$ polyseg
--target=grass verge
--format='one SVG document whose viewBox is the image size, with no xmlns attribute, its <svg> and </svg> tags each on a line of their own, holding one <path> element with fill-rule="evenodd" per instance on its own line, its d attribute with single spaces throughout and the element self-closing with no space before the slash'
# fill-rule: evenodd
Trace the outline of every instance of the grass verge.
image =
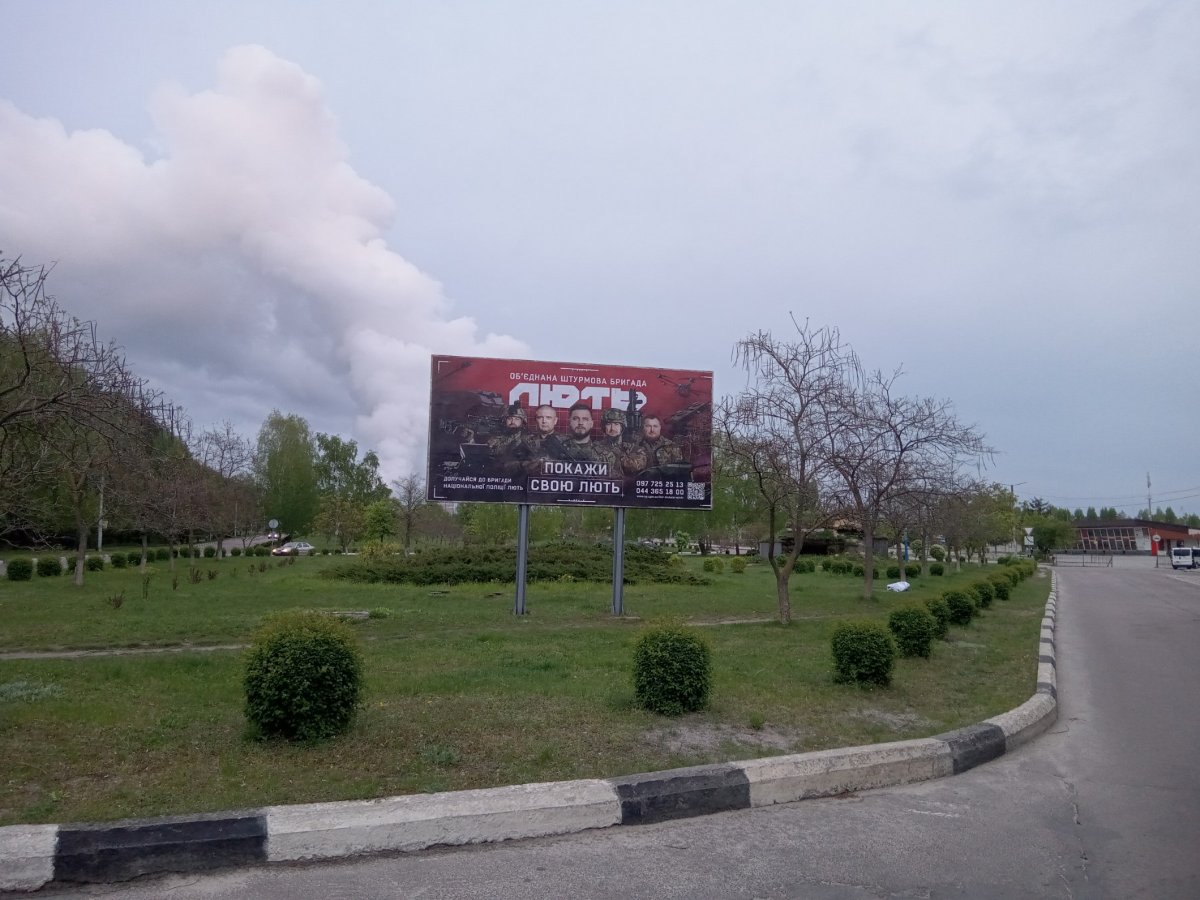
<svg viewBox="0 0 1200 900">
<path fill-rule="evenodd" d="M 609 776 L 678 766 L 932 735 L 1013 708 L 1034 692 L 1039 626 L 1050 582 L 1045 575 L 1024 582 L 965 629 L 954 628 L 929 659 L 899 660 L 891 688 L 872 690 L 833 684 L 829 648 L 831 628 L 845 617 L 885 619 L 891 607 L 969 583 L 980 571 L 914 581 L 913 591 L 862 600 L 860 579 L 817 573 L 793 578 L 794 623 L 785 629 L 774 623 L 774 581 L 765 565 L 715 576 L 713 585 L 627 587 L 625 619 L 610 617 L 611 587 L 596 584 L 543 582 L 528 587 L 529 617 L 512 617 L 512 585 L 465 585 L 439 588 L 345 584 L 315 577 L 327 561 L 319 558 L 262 569 L 247 560 L 200 561 L 218 576 L 172 586 L 169 571 L 154 572 L 146 599 L 136 570 L 93 572 L 79 590 L 64 578 L 0 585 L 0 651 L 243 643 L 266 614 L 291 607 L 380 611 L 355 625 L 365 654 L 366 700 L 349 735 L 311 747 L 248 740 L 242 712 L 241 651 L 0 661 L 0 824 L 84 821 L 495 786 L 521 782 Z M 635 708 L 630 674 L 633 645 L 644 623 L 681 619 L 700 626 L 713 647 L 714 691 L 710 709 L 678 719 L 664 719 Z M 123 589 L 126 599 L 117 609 L 107 600 Z"/>
</svg>

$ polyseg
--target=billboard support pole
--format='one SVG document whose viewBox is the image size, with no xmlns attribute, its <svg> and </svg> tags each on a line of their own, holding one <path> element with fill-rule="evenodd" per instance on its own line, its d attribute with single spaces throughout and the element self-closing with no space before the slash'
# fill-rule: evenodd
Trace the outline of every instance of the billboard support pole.
<svg viewBox="0 0 1200 900">
<path fill-rule="evenodd" d="M 615 507 L 614 512 L 613 541 L 613 590 L 612 611 L 614 616 L 623 616 L 623 583 L 624 553 L 625 507 Z"/>
<path fill-rule="evenodd" d="M 528 546 L 529 504 L 518 504 L 518 537 L 516 583 L 516 591 L 514 611 L 515 615 L 521 616 L 526 614 L 526 607 L 525 598 Z"/>
</svg>

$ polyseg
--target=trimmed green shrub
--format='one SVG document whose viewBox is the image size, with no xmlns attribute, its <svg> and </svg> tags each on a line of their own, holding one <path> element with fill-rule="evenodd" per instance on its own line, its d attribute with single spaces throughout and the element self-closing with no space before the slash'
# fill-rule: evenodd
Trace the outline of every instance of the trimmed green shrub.
<svg viewBox="0 0 1200 900">
<path fill-rule="evenodd" d="M 36 561 L 36 574 L 40 577 L 59 577 L 62 573 L 62 567 L 58 558 L 42 556 Z"/>
<path fill-rule="evenodd" d="M 936 622 L 935 637 L 938 639 L 945 639 L 948 634 L 951 614 L 947 604 L 940 596 L 926 599 L 925 605 Z"/>
<path fill-rule="evenodd" d="M 990 607 L 995 597 L 995 593 L 991 582 L 986 580 L 982 580 L 974 583 L 969 589 L 975 594 L 979 609 L 986 609 Z"/>
<path fill-rule="evenodd" d="M 733 574 L 742 574 L 746 571 L 747 563 L 743 557 L 735 557 L 730 560 L 730 569 Z"/>
<path fill-rule="evenodd" d="M 817 566 L 816 560 L 811 558 L 798 559 L 794 571 L 803 573 L 812 574 L 816 572 Z"/>
<path fill-rule="evenodd" d="M 865 569 L 864 565 L 860 563 L 853 564 L 852 574 L 856 577 L 863 577 L 865 574 Z"/>
<path fill-rule="evenodd" d="M 85 561 L 85 570 L 91 572 L 98 572 L 103 570 L 105 566 L 104 560 L 102 556 L 97 555 L 93 556 L 88 556 Z"/>
<path fill-rule="evenodd" d="M 280 737 L 288 740 L 311 741 L 332 737 L 347 731 L 353 720 L 362 692 L 362 660 L 355 638 L 349 626 L 333 617 L 310 612 L 284 614 L 270 618 L 255 635 L 248 653 L 243 683 L 245 694 L 245 713 L 252 727 L 263 737 Z"/>
<path fill-rule="evenodd" d="M 1007 573 L 995 573 L 989 577 L 988 581 L 993 591 L 994 599 L 1007 601 L 1010 598 L 1012 585 L 1010 581 L 1007 577 Z"/>
<path fill-rule="evenodd" d="M 946 554 L 943 548 L 936 546 L 930 547 L 929 554 L 928 554 L 931 558 L 940 563 L 944 561 Z"/>
<path fill-rule="evenodd" d="M 904 569 L 906 578 L 910 579 L 919 577 L 921 573 L 921 568 L 919 564 L 910 562 L 905 564 Z"/>
<path fill-rule="evenodd" d="M 934 562 L 930 564 L 930 572 L 931 576 L 944 576 L 944 565 L 940 562 Z"/>
<path fill-rule="evenodd" d="M 157 561 L 168 561 L 171 557 L 171 553 L 169 549 L 165 548 L 158 548 L 153 551 L 154 557 Z"/>
<path fill-rule="evenodd" d="M 34 568 L 32 560 L 23 558 L 10 560 L 7 564 L 6 569 L 6 576 L 9 581 L 28 581 L 32 579 Z"/>
<path fill-rule="evenodd" d="M 723 573 L 724 569 L 724 561 L 719 557 L 708 557 L 703 560 L 702 567 L 703 571 L 713 573 Z"/>
<path fill-rule="evenodd" d="M 634 652 L 634 690 L 638 705 L 652 712 L 673 716 L 702 709 L 707 705 L 711 689 L 712 673 L 711 652 L 708 645 L 694 630 L 669 626 L 656 628 L 646 632 L 638 639 Z"/>
<path fill-rule="evenodd" d="M 142 558 L 141 551 L 134 550 L 136 551 L 128 551 L 126 555 L 127 564 L 135 566 L 140 566 Z M 147 551 L 147 557 L 148 559 L 152 558 L 152 551 Z"/>
<path fill-rule="evenodd" d="M 821 570 L 825 572 L 830 572 L 835 562 L 830 557 L 826 557 L 821 560 L 820 565 Z"/>
<path fill-rule="evenodd" d="M 931 653 L 931 646 L 939 625 L 925 606 L 910 604 L 894 609 L 889 615 L 888 626 L 895 640 L 899 653 L 903 656 L 928 658 Z"/>
<path fill-rule="evenodd" d="M 229 552 L 231 557 L 240 557 L 242 554 L 242 547 L 233 546 Z"/>
<path fill-rule="evenodd" d="M 898 579 L 900 576 L 900 566 L 897 564 L 890 564 L 886 570 L 886 577 L 890 579 Z"/>
<path fill-rule="evenodd" d="M 127 567 L 128 561 L 126 554 L 122 553 L 114 553 L 110 555 L 110 565 L 114 568 L 123 569 Z"/>
<path fill-rule="evenodd" d="M 216 548 L 212 546 L 206 546 L 203 550 L 203 556 L 207 559 L 211 559 L 216 557 Z"/>
<path fill-rule="evenodd" d="M 949 619 L 951 624 L 964 627 L 968 625 L 977 612 L 977 608 L 974 598 L 959 590 L 952 590 L 944 593 L 942 597 L 949 610 Z"/>
<path fill-rule="evenodd" d="M 884 685 L 890 684 L 896 651 L 896 645 L 889 630 L 878 621 L 864 621 L 840 623 L 834 630 L 831 640 L 836 682 Z"/>
</svg>

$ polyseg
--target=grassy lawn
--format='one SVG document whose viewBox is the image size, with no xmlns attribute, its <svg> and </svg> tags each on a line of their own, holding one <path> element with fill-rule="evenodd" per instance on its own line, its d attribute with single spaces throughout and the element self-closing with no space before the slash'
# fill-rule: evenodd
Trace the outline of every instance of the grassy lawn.
<svg viewBox="0 0 1200 900">
<path fill-rule="evenodd" d="M 650 585 L 626 587 L 624 620 L 610 617 L 611 586 L 585 583 L 535 583 L 527 589 L 528 617 L 512 616 L 513 585 L 425 587 L 350 584 L 318 577 L 333 558 L 312 558 L 260 571 L 257 559 L 200 560 L 201 581 L 192 584 L 181 562 L 177 588 L 165 563 L 156 563 L 145 600 L 137 570 L 89 572 L 81 589 L 64 577 L 0 583 L 0 651 L 241 644 L 266 614 L 285 609 L 386 610 L 388 615 L 356 623 L 366 663 L 366 700 L 349 735 L 314 747 L 247 740 L 242 712 L 241 650 L 0 661 L 0 824 L 85 821 L 616 775 L 684 765 L 926 736 L 978 721 L 1022 703 L 1034 692 L 1040 622 L 1050 583 L 1044 574 L 1021 583 L 966 629 L 953 628 L 929 660 L 898 660 L 892 687 L 872 690 L 833 684 L 829 648 L 831 630 L 841 618 L 886 617 L 891 607 L 972 582 L 980 570 L 916 580 L 909 594 L 860 599 L 861 579 L 818 573 L 793 576 L 793 625 L 774 625 L 774 579 L 765 564 L 716 575 L 711 586 Z M 631 647 L 646 623 L 681 619 L 700 626 L 713 647 L 715 674 L 711 708 L 680 719 L 662 719 L 633 706 Z"/>
</svg>

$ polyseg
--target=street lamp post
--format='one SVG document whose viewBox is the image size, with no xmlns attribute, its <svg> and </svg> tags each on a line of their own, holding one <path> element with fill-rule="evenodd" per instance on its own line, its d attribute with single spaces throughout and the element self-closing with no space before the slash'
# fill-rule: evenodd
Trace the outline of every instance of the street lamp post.
<svg viewBox="0 0 1200 900">
<path fill-rule="evenodd" d="M 1015 487 L 1027 484 L 1029 482 L 1021 482 L 1019 483 L 1010 483 L 1010 493 L 1012 505 L 1014 509 L 1014 517 L 1012 525 L 1012 544 L 1014 548 L 1014 552 L 1024 555 L 1024 547 L 1016 548 L 1016 529 L 1015 510 L 1016 504 Z"/>
</svg>

